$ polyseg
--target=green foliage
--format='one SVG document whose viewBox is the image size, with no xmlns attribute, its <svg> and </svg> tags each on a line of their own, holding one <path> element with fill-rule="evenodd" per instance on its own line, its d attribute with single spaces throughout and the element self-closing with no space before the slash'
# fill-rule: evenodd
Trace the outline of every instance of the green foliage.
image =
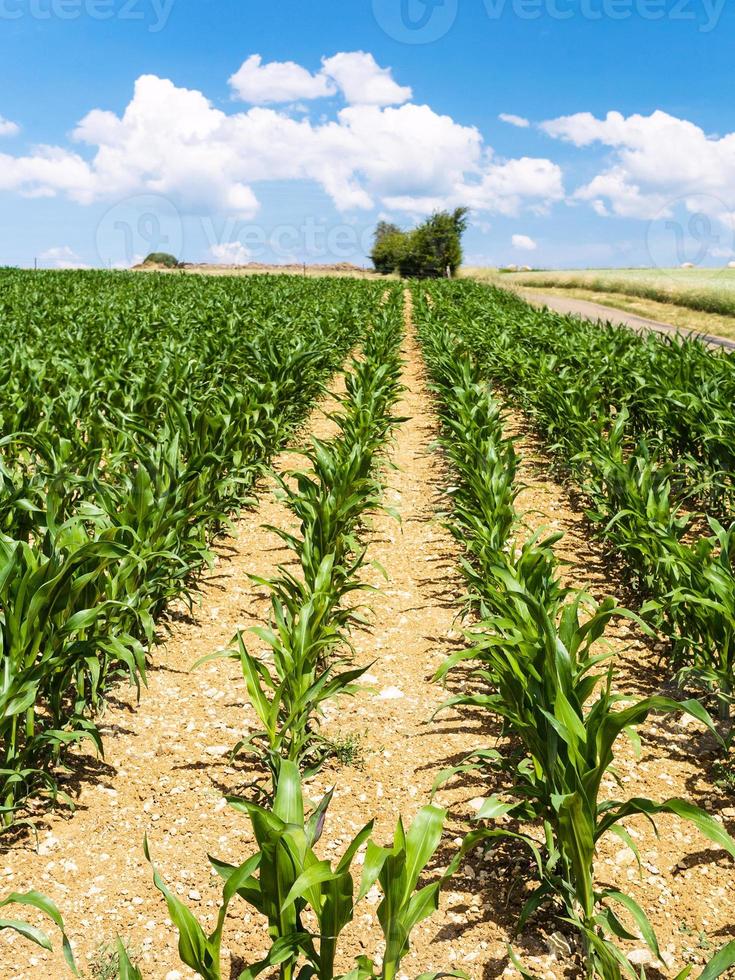
<svg viewBox="0 0 735 980">
<path fill-rule="evenodd" d="M 178 268 L 180 264 L 176 257 L 167 252 L 154 252 L 147 255 L 143 263 L 145 265 L 156 265 L 163 266 L 167 268 Z"/>
<path fill-rule="evenodd" d="M 353 594 L 364 589 L 357 577 L 367 555 L 357 536 L 358 526 L 383 507 L 376 465 L 394 422 L 392 409 L 399 395 L 400 354 L 398 350 L 402 333 L 400 294 L 393 292 L 377 313 L 365 339 L 361 359 L 354 359 L 345 378 L 345 394 L 340 400 L 340 409 L 330 415 L 339 433 L 327 443 L 313 438 L 310 446 L 298 452 L 311 463 L 311 469 L 292 471 L 277 477 L 285 504 L 299 522 L 296 534 L 272 527 L 299 561 L 298 573 L 282 565 L 273 579 L 257 581 L 271 592 L 271 624 L 251 630 L 270 648 L 268 663 L 249 652 L 242 634 L 236 637 L 237 651 L 223 654 L 240 659 L 250 701 L 262 728 L 234 748 L 236 753 L 246 746 L 269 771 L 276 786 L 282 759 L 297 763 L 308 774 L 318 770 L 333 749 L 317 729 L 323 703 L 341 694 L 352 694 L 356 682 L 368 667 L 354 668 L 350 658 L 349 627 L 359 616 L 349 602 Z"/>
<path fill-rule="evenodd" d="M 237 655 L 241 662 L 250 700 L 262 727 L 247 743 L 270 771 L 272 791 L 263 793 L 269 807 L 247 799 L 231 799 L 231 804 L 249 817 L 259 850 L 239 867 L 210 859 L 225 883 L 216 928 L 208 934 L 155 872 L 154 881 L 166 898 L 169 915 L 179 931 L 179 957 L 206 980 L 219 980 L 222 974 L 221 953 L 222 932 L 231 902 L 238 895 L 267 919 L 271 946 L 265 958 L 245 969 L 240 980 L 248 980 L 277 967 L 280 980 L 310 977 L 335 980 L 335 965 L 343 931 L 353 918 L 356 907 L 376 885 L 384 892 L 377 911 L 386 944 L 381 964 L 366 956 L 356 957 L 354 969 L 341 980 L 394 980 L 409 947 L 412 930 L 437 908 L 440 888 L 457 867 L 459 855 L 439 878 L 419 888 L 419 882 L 440 843 L 446 812 L 430 805 L 421 810 L 407 833 L 399 819 L 392 846 L 380 847 L 371 840 L 372 820 L 357 834 L 335 866 L 315 854 L 333 792 L 329 792 L 306 818 L 300 772 L 313 773 L 334 746 L 317 732 L 321 704 L 350 690 L 365 668 L 350 667 L 348 626 L 359 616 L 344 600 L 361 588 L 357 575 L 366 557 L 357 532 L 369 514 L 383 508 L 376 467 L 395 419 L 392 410 L 400 392 L 402 309 L 399 291 L 388 294 L 368 331 L 361 354 L 351 364 L 339 410 L 330 415 L 339 432 L 329 443 L 316 440 L 300 453 L 312 464 L 309 471 L 292 471 L 279 478 L 282 497 L 300 525 L 294 534 L 273 527 L 299 561 L 298 573 L 281 566 L 277 578 L 257 581 L 271 589 L 272 626 L 252 630 L 271 649 L 268 661 L 252 656 L 239 634 Z M 351 868 L 361 845 L 367 844 L 360 887 L 356 897 Z M 313 931 L 306 923 L 317 920 Z"/>
<path fill-rule="evenodd" d="M 332 793 L 328 793 L 307 818 L 298 768 L 293 762 L 283 761 L 272 808 L 264 808 L 248 801 L 233 799 L 230 805 L 249 816 L 259 851 L 238 867 L 210 857 L 211 865 L 224 881 L 223 896 L 214 932 L 207 934 L 188 908 L 168 888 L 156 871 L 153 880 L 166 898 L 170 918 L 179 932 L 179 953 L 182 961 L 206 980 L 222 980 L 221 947 L 223 930 L 231 903 L 237 896 L 267 919 L 271 946 L 265 958 L 248 966 L 240 975 L 240 980 L 249 980 L 276 966 L 280 980 L 311 976 L 323 980 L 394 980 L 408 950 L 413 929 L 436 910 L 441 887 L 458 866 L 459 854 L 440 876 L 419 888 L 419 883 L 438 848 L 446 812 L 430 805 L 421 809 L 407 833 L 399 819 L 391 846 L 381 847 L 372 842 L 373 821 L 360 830 L 334 865 L 318 857 L 314 850 L 322 834 Z M 337 976 L 335 964 L 345 928 L 352 922 L 356 909 L 375 885 L 383 892 L 377 912 L 386 945 L 381 967 L 367 956 L 357 956 L 354 971 Z M 367 843 L 358 894 L 352 871 L 357 853 Z M 313 932 L 306 923 L 311 914 L 317 922 Z"/>
<path fill-rule="evenodd" d="M 61 934 L 64 959 L 74 975 L 78 974 L 70 944 L 65 932 L 65 926 L 60 912 L 55 904 L 43 895 L 36 891 L 31 891 L 24 893 L 13 892 L 0 901 L 0 910 L 10 905 L 21 905 L 33 908 L 39 911 L 55 925 Z M 0 918 L 0 931 L 7 929 L 18 934 L 27 940 L 44 949 L 51 951 L 53 947 L 47 934 L 39 928 L 21 920 Z"/>
<path fill-rule="evenodd" d="M 564 919 L 578 928 L 584 943 L 588 976 L 611 980 L 638 975 L 614 941 L 636 937 L 620 918 L 621 911 L 631 919 L 654 955 L 661 958 L 657 940 L 646 914 L 630 895 L 596 885 L 595 857 L 598 844 L 607 833 L 617 834 L 637 853 L 636 846 L 621 821 L 640 813 L 650 819 L 665 811 L 690 821 L 709 839 L 735 856 L 735 843 L 717 822 L 685 800 L 605 799 L 602 795 L 604 776 L 613 770 L 616 741 L 623 732 L 631 737 L 652 712 L 686 711 L 716 733 L 710 718 L 697 700 L 680 703 L 660 696 L 634 702 L 613 693 L 614 667 L 609 653 L 599 653 L 596 646 L 613 616 L 633 616 L 608 599 L 597 605 L 587 595 L 565 591 L 559 583 L 551 539 L 541 543 L 534 537 L 520 548 L 510 546 L 511 536 L 517 525 L 514 503 L 518 488 L 514 484 L 516 458 L 512 443 L 503 437 L 502 418 L 475 359 L 429 304 L 419 305 L 420 334 L 439 401 L 443 426 L 442 443 L 458 477 L 450 525 L 467 550 L 463 568 L 469 590 L 468 605 L 480 620 L 469 633 L 473 645 L 452 655 L 436 676 L 440 679 L 460 664 L 475 662 L 473 689 L 450 699 L 446 706 L 466 705 L 492 711 L 523 749 L 518 757 L 503 758 L 496 750 L 478 749 L 436 779 L 436 787 L 457 773 L 489 767 L 503 768 L 512 780 L 511 798 L 490 797 L 477 814 L 480 821 L 510 818 L 512 825 L 484 827 L 468 835 L 464 848 L 506 839 L 525 843 L 535 860 L 540 883 L 523 907 L 519 928 L 549 899 L 562 906 Z"/>
<path fill-rule="evenodd" d="M 462 236 L 467 226 L 467 208 L 458 208 L 451 212 L 437 212 L 410 232 L 404 232 L 394 226 L 381 221 L 376 231 L 372 259 L 376 270 L 386 274 L 397 272 L 408 278 L 441 278 L 454 276 L 462 263 Z"/>
<path fill-rule="evenodd" d="M 71 803 L 58 788 L 58 772 L 68 745 L 85 739 L 101 751 L 95 720 L 109 684 L 123 674 L 137 684 L 145 682 L 146 657 L 156 640 L 157 623 L 174 597 L 191 598 L 196 573 L 211 560 L 211 540 L 252 497 L 254 483 L 267 461 L 285 442 L 363 329 L 362 325 L 383 296 L 381 286 L 344 280 L 168 278 L 90 272 L 70 274 L 0 272 L 4 329 L 0 342 L 0 635 L 4 682 L 0 698 L 0 816 L 7 827 L 28 798 L 44 794 Z"/>
<path fill-rule="evenodd" d="M 377 226 L 374 235 L 374 242 L 371 257 L 376 271 L 386 275 L 396 272 L 398 268 L 398 257 L 401 252 L 404 234 L 398 226 L 381 220 Z"/>
<path fill-rule="evenodd" d="M 695 683 L 718 696 L 722 720 L 729 718 L 735 675 L 735 525 L 731 525 L 735 497 L 735 412 L 735 359 L 710 352 L 700 344 L 652 335 L 641 337 L 623 328 L 605 326 L 533 309 L 514 296 L 500 290 L 464 283 L 432 287 L 432 308 L 417 296 L 427 318 L 455 330 L 462 342 L 476 352 L 482 375 L 500 385 L 530 416 L 555 457 L 590 503 L 588 514 L 600 535 L 623 559 L 640 599 L 640 611 L 649 625 L 669 639 L 671 667 L 681 683 Z"/>
</svg>

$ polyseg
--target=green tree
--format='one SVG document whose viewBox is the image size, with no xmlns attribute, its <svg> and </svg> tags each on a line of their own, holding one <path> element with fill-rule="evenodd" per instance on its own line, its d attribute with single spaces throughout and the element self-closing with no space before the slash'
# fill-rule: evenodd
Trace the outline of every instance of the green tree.
<svg viewBox="0 0 735 980">
<path fill-rule="evenodd" d="M 438 212 L 411 231 L 403 232 L 396 226 L 387 222 L 380 222 L 376 229 L 372 258 L 376 270 L 383 273 L 398 271 L 405 278 L 437 278 L 454 276 L 461 264 L 462 258 L 461 238 L 468 225 L 468 208 L 460 207 L 451 212 Z"/>
<path fill-rule="evenodd" d="M 397 225 L 383 221 L 379 221 L 374 234 L 374 243 L 371 255 L 375 270 L 383 274 L 390 274 L 398 270 L 401 254 L 405 246 L 406 235 Z"/>
<path fill-rule="evenodd" d="M 168 268 L 177 268 L 179 263 L 175 256 L 164 252 L 152 252 L 144 260 L 143 265 L 154 264 Z"/>
</svg>

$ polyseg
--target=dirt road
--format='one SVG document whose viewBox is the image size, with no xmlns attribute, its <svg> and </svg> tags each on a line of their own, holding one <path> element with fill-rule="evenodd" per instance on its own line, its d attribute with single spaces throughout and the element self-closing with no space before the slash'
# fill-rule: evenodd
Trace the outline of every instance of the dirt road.
<svg viewBox="0 0 735 980">
<path fill-rule="evenodd" d="M 516 292 L 531 304 L 540 307 L 545 306 L 559 313 L 577 315 L 586 319 L 623 324 L 639 332 L 653 331 L 665 334 L 682 334 L 683 332 L 673 325 L 646 318 L 591 301 L 559 295 L 552 295 L 519 287 Z M 709 346 L 722 348 L 735 351 L 735 341 L 729 340 L 711 335 L 699 335 Z"/>
</svg>

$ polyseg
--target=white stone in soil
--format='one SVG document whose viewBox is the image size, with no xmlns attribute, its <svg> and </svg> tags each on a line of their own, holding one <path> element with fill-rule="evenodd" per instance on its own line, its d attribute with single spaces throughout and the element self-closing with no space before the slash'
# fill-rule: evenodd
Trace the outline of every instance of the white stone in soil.
<svg viewBox="0 0 735 980">
<path fill-rule="evenodd" d="M 644 947 L 633 949 L 627 956 L 629 962 L 635 965 L 650 965 L 653 961 L 654 957 L 650 950 Z"/>
<path fill-rule="evenodd" d="M 615 863 L 619 866 L 623 866 L 631 864 L 636 861 L 635 853 L 628 847 L 625 847 L 618 851 L 615 857 Z"/>
</svg>

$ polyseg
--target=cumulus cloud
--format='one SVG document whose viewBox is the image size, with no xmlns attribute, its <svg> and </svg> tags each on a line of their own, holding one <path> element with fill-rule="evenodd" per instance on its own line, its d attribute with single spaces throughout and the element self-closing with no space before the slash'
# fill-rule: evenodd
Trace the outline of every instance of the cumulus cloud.
<svg viewBox="0 0 735 980">
<path fill-rule="evenodd" d="M 237 72 L 230 77 L 229 82 L 234 94 L 242 101 L 258 105 L 315 99 L 335 94 L 336 89 L 334 83 L 324 73 L 314 74 L 294 62 L 273 62 L 263 65 L 261 55 L 252 54 L 241 66 Z"/>
<path fill-rule="evenodd" d="M 518 128 L 530 128 L 530 121 L 523 117 L 514 114 L 502 113 L 498 116 L 500 121 Z"/>
<path fill-rule="evenodd" d="M 647 116 L 637 114 L 626 117 L 618 112 L 610 112 L 602 120 L 586 112 L 542 122 L 541 127 L 549 136 L 572 143 L 578 147 L 588 147 L 598 143 L 613 150 L 613 159 L 605 169 L 575 193 L 575 198 L 590 202 L 598 213 L 647 219 L 682 206 L 689 211 L 704 211 L 731 225 L 735 208 L 735 132 L 719 137 L 708 135 L 696 124 L 658 110 Z"/>
<path fill-rule="evenodd" d="M 84 262 L 69 245 L 52 247 L 43 252 L 39 256 L 39 260 L 43 263 L 51 266 L 57 269 L 78 269 L 90 268 L 90 266 Z"/>
<path fill-rule="evenodd" d="M 251 259 L 251 254 L 245 245 L 238 241 L 231 241 L 212 245 L 210 249 L 210 253 L 215 260 L 222 264 L 228 264 L 239 265 L 247 263 Z"/>
<path fill-rule="evenodd" d="M 20 132 L 20 128 L 18 124 L 4 118 L 5 117 L 0 116 L 0 137 L 7 136 L 15 136 Z"/>
<path fill-rule="evenodd" d="M 517 214 L 525 203 L 531 205 L 536 213 L 545 213 L 551 203 L 564 199 L 563 175 L 560 166 L 547 159 L 522 157 L 501 162 L 492 161 L 486 164 L 481 179 L 475 184 L 466 184 L 460 188 L 461 195 L 470 207 L 510 216 Z"/>
<path fill-rule="evenodd" d="M 0 153 L 0 190 L 17 190 L 27 197 L 51 197 L 64 192 L 81 203 L 91 203 L 95 198 L 92 182 L 92 172 L 87 162 L 79 155 L 59 147 L 40 145 L 30 155 L 17 157 Z"/>
<path fill-rule="evenodd" d="M 371 57 L 361 53 L 325 59 L 324 70 L 332 73 L 348 104 L 318 121 L 263 105 L 228 114 L 217 107 L 200 91 L 184 88 L 156 75 L 142 75 L 135 83 L 133 97 L 121 115 L 101 109 L 90 110 L 71 133 L 77 147 L 41 146 L 20 157 L 0 153 L 0 188 L 27 196 L 65 195 L 82 204 L 146 194 L 163 195 L 181 209 L 213 211 L 250 219 L 258 212 L 257 184 L 275 181 L 311 181 L 322 188 L 340 211 L 376 208 L 421 215 L 448 206 L 467 205 L 476 211 L 513 215 L 526 206 L 542 211 L 564 196 L 561 169 L 550 160 L 533 158 L 503 159 L 496 157 L 477 129 L 414 102 L 387 105 L 387 101 L 402 101 L 411 90 L 399 88 Z M 358 86 L 360 73 L 369 80 Z"/>
<path fill-rule="evenodd" d="M 371 53 L 359 52 L 341 53 L 323 60 L 323 73 L 335 81 L 348 104 L 355 105 L 364 105 L 385 106 L 406 103 L 412 96 L 412 89 L 398 84 L 393 78 L 390 69 L 380 68 Z"/>
<path fill-rule="evenodd" d="M 528 236 L 523 234 L 514 234 L 512 237 L 512 244 L 514 249 L 525 251 L 533 251 L 537 249 L 537 244 L 535 240 Z"/>
<path fill-rule="evenodd" d="M 412 97 L 412 88 L 399 85 L 393 78 L 391 69 L 379 67 L 372 54 L 361 51 L 339 53 L 323 60 L 321 69 L 317 74 L 294 62 L 272 62 L 264 64 L 260 55 L 251 55 L 229 79 L 233 94 L 242 101 L 257 105 L 265 105 L 323 98 L 340 93 L 349 105 L 370 105 L 385 106 L 405 103 Z"/>
</svg>

